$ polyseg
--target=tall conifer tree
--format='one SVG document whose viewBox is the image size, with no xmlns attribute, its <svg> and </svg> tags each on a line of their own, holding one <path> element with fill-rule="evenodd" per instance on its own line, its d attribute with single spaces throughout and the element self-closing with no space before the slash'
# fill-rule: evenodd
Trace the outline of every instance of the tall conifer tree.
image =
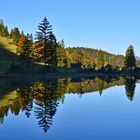
<svg viewBox="0 0 140 140">
<path fill-rule="evenodd" d="M 127 70 L 134 70 L 136 67 L 136 61 L 135 56 L 134 49 L 132 45 L 130 45 L 126 51 L 126 53 L 124 63 L 124 68 Z"/>
<path fill-rule="evenodd" d="M 45 70 L 46 68 L 46 66 L 56 66 L 57 62 L 56 64 L 56 48 L 57 46 L 56 39 L 53 33 L 52 32 L 52 27 L 46 17 L 45 17 L 41 23 L 39 23 L 38 28 L 39 31 L 37 32 L 36 37 L 36 42 L 34 48 L 34 52 L 36 56 L 38 61 L 42 61 L 45 65 Z"/>
</svg>

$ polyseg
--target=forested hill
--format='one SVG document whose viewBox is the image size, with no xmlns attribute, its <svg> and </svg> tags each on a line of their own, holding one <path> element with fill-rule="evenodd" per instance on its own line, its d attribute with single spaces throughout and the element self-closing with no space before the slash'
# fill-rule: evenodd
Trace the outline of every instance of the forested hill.
<svg viewBox="0 0 140 140">
<path fill-rule="evenodd" d="M 5 27 L 3 20 L 0 20 L 0 51 L 1 49 L 0 56 L 0 71 L 9 71 L 9 69 L 14 69 L 15 73 L 17 71 L 24 70 L 22 69 L 27 67 L 23 65 L 31 64 L 32 67 L 32 63 L 37 64 L 44 64 L 44 68 L 50 67 L 49 66 L 53 68 L 61 67 L 70 68 L 78 68 L 89 69 L 94 68 L 91 70 L 105 70 L 110 69 L 117 70 L 126 69 L 133 70 L 138 67 L 140 67 L 140 61 L 138 57 L 136 62 L 135 56 L 133 46 L 128 47 L 127 52 L 126 50 L 127 54 L 125 57 L 122 55 L 115 55 L 102 50 L 92 49 L 91 48 L 77 47 L 69 48 L 65 47 L 64 40 L 58 42 L 53 32 L 50 24 L 46 17 L 45 17 L 41 23 L 39 23 L 39 26 L 38 31 L 36 35 L 37 36 L 35 40 L 34 41 L 33 36 L 34 35 L 30 34 L 25 35 L 23 31 L 20 31 L 17 27 L 13 28 L 9 33 L 7 25 Z M 38 65 L 42 68 L 43 65 Z M 47 23 L 47 26 L 43 26 L 46 25 Z M 136 65 L 137 62 L 137 67 Z"/>
<path fill-rule="evenodd" d="M 101 68 L 99 67 L 107 65 L 109 64 L 115 67 L 117 66 L 118 67 L 122 68 L 124 63 L 124 56 L 122 55 L 115 55 L 102 50 L 93 49 L 89 48 L 79 47 L 74 48 L 76 47 L 72 48 L 68 48 L 66 49 L 68 53 L 68 56 L 71 61 L 71 63 L 80 63 L 86 68 L 91 68 L 95 66 L 97 67 L 95 68 Z"/>
</svg>

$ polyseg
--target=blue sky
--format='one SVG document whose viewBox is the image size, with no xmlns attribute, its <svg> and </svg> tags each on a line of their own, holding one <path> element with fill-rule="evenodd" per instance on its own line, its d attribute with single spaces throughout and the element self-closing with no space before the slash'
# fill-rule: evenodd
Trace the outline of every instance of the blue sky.
<svg viewBox="0 0 140 140">
<path fill-rule="evenodd" d="M 131 44 L 135 47 L 135 55 L 140 56 L 140 1 L 138 0 L 4 0 L 0 2 L 1 7 L 0 10 L 0 16 L 4 21 L 9 28 L 10 29 L 17 26 L 26 33 L 33 33 L 33 34 L 37 31 L 37 27 L 38 23 L 42 21 L 42 19 L 46 16 L 50 22 L 53 26 L 54 32 L 58 40 L 64 39 L 65 43 L 67 47 L 77 46 L 90 47 L 100 49 L 100 48 L 109 52 L 117 54 L 124 54 L 127 47 Z"/>
</svg>

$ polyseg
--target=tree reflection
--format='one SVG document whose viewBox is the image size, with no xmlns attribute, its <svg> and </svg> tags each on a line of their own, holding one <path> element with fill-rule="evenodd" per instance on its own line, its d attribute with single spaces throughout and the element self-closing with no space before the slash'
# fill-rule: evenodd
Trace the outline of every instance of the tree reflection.
<svg viewBox="0 0 140 140">
<path fill-rule="evenodd" d="M 33 90 L 32 86 L 27 85 L 23 87 L 17 89 L 17 93 L 19 98 L 18 97 L 18 101 L 20 104 L 20 108 L 24 111 L 26 116 L 28 117 L 26 118 L 29 118 L 31 114 L 30 112 L 32 111 L 33 105 Z"/>
<path fill-rule="evenodd" d="M 38 122 L 38 126 L 46 133 L 49 129 L 53 122 L 54 115 L 56 114 L 59 103 L 61 102 L 63 103 L 65 98 L 65 94 L 71 94 L 71 93 L 80 95 L 80 96 L 84 94 L 97 92 L 98 91 L 101 95 L 103 91 L 103 90 L 117 85 L 117 86 L 125 84 L 125 88 L 127 97 L 132 101 L 134 96 L 136 79 L 135 77 L 124 77 L 126 78 L 118 77 L 95 77 L 92 79 L 86 79 L 82 78 L 79 80 L 70 78 L 56 79 L 58 80 L 48 81 L 43 81 L 33 82 L 33 83 L 20 86 L 20 84 L 17 88 L 16 91 L 17 97 L 9 101 L 6 105 L 3 105 L 0 100 L 0 104 L 3 106 L 0 105 L 0 122 L 3 123 L 4 119 L 8 114 L 9 109 L 14 115 L 18 115 L 21 111 L 28 117 L 26 118 L 30 118 L 31 115 L 35 115 L 36 118 Z"/>
<path fill-rule="evenodd" d="M 31 100 L 24 108 L 25 114 L 27 117 L 28 119 L 30 117 L 33 106 L 33 102 Z"/>
<path fill-rule="evenodd" d="M 15 100 L 13 103 L 13 104 L 10 105 L 10 109 L 13 114 L 14 112 L 14 115 L 18 116 L 18 115 L 20 111 L 21 107 L 19 102 Z"/>
<path fill-rule="evenodd" d="M 38 123 L 39 127 L 40 127 L 44 130 L 45 134 L 50 127 L 52 125 L 53 117 L 55 114 L 57 109 L 58 103 L 56 94 L 58 93 L 56 93 L 57 87 L 57 83 L 55 82 L 49 83 L 45 82 L 45 83 L 36 83 L 37 88 L 35 86 L 35 103 L 36 105 L 34 109 L 35 115 L 38 120 Z M 40 85 L 38 86 L 37 86 L 38 84 Z"/>
<path fill-rule="evenodd" d="M 105 82 L 104 81 L 98 78 L 96 78 L 97 88 L 98 86 L 98 91 L 100 94 L 100 96 L 105 88 L 105 84 L 104 86 Z"/>
<path fill-rule="evenodd" d="M 2 107 L 4 108 L 0 108 L 0 122 L 2 125 L 4 121 L 4 117 L 8 115 L 8 110 L 10 109 L 6 106 Z"/>
<path fill-rule="evenodd" d="M 5 115 L 6 117 L 8 113 L 9 108 L 14 115 L 19 115 L 20 111 L 23 111 L 28 118 L 30 117 L 32 111 L 36 117 L 37 118 L 39 127 L 41 127 L 44 131 L 46 133 L 52 124 L 53 120 L 53 116 L 54 116 L 57 110 L 57 107 L 59 103 L 62 99 L 63 102 L 64 98 L 65 91 L 66 89 L 65 84 L 67 84 L 65 80 L 55 80 L 57 81 L 53 81 L 47 82 L 49 81 L 40 82 L 36 82 L 32 85 L 24 85 L 23 87 L 19 87 L 16 91 L 17 95 L 19 95 L 15 99 L 5 106 L 1 106 L 0 109 L 0 120 L 2 124 L 4 120 Z"/>
<path fill-rule="evenodd" d="M 124 80 L 124 82 L 126 94 L 129 100 L 132 101 L 134 97 L 136 84 L 136 78 L 131 76 L 127 77 L 125 77 Z"/>
</svg>

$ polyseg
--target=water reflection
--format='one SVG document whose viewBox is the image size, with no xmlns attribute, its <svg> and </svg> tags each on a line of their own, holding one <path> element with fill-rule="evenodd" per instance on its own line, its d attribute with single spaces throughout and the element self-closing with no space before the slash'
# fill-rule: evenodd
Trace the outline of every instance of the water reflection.
<svg viewBox="0 0 140 140">
<path fill-rule="evenodd" d="M 136 84 L 136 78 L 134 77 L 125 77 L 124 80 L 124 82 L 126 94 L 129 100 L 132 101 L 134 97 Z"/>
<path fill-rule="evenodd" d="M 8 114 L 9 110 L 12 114 L 17 115 L 19 115 L 20 111 L 22 111 L 28 119 L 31 115 L 35 116 L 38 122 L 38 126 L 46 133 L 49 129 L 53 122 L 53 118 L 57 112 L 57 108 L 60 102 L 64 103 L 65 94 L 69 94 L 70 93 L 82 95 L 85 94 L 93 93 L 98 91 L 100 95 L 102 95 L 104 90 L 111 87 L 124 85 L 125 86 L 126 94 L 129 100 L 132 101 L 134 97 L 136 84 L 139 78 L 133 77 L 108 77 L 104 76 L 106 77 L 83 78 L 79 79 L 73 79 L 69 78 L 65 79 L 59 79 L 51 81 L 44 80 L 40 81 L 30 81 L 21 85 L 19 82 L 14 83 L 12 82 L 6 83 L 14 86 L 5 86 L 5 88 L 11 87 L 9 89 L 5 90 L 3 85 L 2 91 L 0 91 L 0 93 L 4 92 L 0 100 L 0 122 L 4 124 L 4 119 Z M 6 96 L 8 93 L 5 92 L 10 92 L 10 95 Z"/>
</svg>

